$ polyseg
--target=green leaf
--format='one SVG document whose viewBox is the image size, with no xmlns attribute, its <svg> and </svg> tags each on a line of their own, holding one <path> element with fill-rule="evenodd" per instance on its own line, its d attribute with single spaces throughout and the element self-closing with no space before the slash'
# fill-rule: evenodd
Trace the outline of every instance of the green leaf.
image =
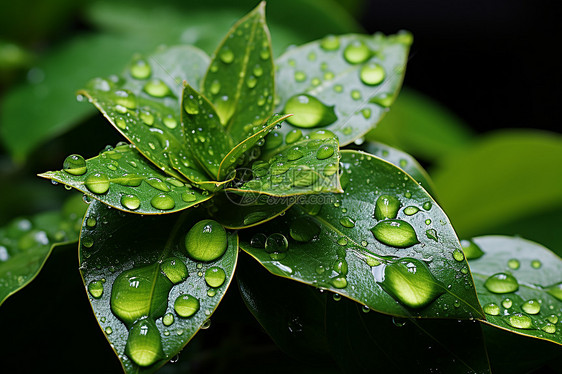
<svg viewBox="0 0 562 374">
<path fill-rule="evenodd" d="M 290 49 L 277 60 L 278 71 L 276 77 L 279 102 L 276 111 L 294 114 L 288 121 L 293 125 L 281 130 L 284 135 L 297 127 L 306 133 L 314 128 L 323 127 L 336 133 L 342 145 L 348 144 L 368 132 L 381 118 L 392 103 L 400 88 L 404 74 L 407 55 L 412 38 L 407 32 L 387 37 L 379 33 L 372 36 L 356 35 L 332 36 L 295 48 Z"/>
<path fill-rule="evenodd" d="M 442 105 L 429 97 L 410 88 L 404 87 L 390 111 L 376 127 L 366 135 L 366 139 L 382 142 L 401 149 L 418 157 L 425 160 L 433 160 L 437 162 L 448 155 L 457 152 L 471 143 L 473 134 L 469 126 L 452 112 Z"/>
<path fill-rule="evenodd" d="M 540 245 L 517 237 L 495 236 L 486 236 L 471 239 L 485 254 L 477 259 L 470 260 L 470 265 L 480 302 L 486 314 L 485 322 L 493 326 L 519 334 L 562 344 L 562 329 L 559 323 L 562 318 L 562 259 Z"/>
<path fill-rule="evenodd" d="M 418 183 L 394 165 L 370 155 L 355 151 L 342 151 L 343 172 L 341 178 L 344 193 L 311 196 L 315 199 L 290 210 L 283 216 L 252 230 L 244 230 L 240 247 L 255 258 L 273 274 L 327 289 L 352 299 L 377 311 L 402 317 L 430 317 L 469 318 L 482 316 L 470 274 L 456 235 L 442 210 Z"/>
<path fill-rule="evenodd" d="M 110 79 L 95 78 L 79 93 L 87 97 L 99 109 L 115 128 L 127 138 L 149 160 L 166 173 L 179 179 L 187 179 L 199 184 L 211 183 L 184 144 L 184 134 L 181 122 L 179 105 L 183 79 L 197 84 L 207 63 L 207 56 L 197 48 L 185 46 L 162 50 L 145 58 L 138 56 L 134 58 L 122 79 L 115 82 Z"/>
<path fill-rule="evenodd" d="M 338 175 L 340 154 L 337 138 L 331 136 L 323 138 L 308 136 L 300 141 L 293 143 L 291 147 L 287 147 L 271 158 L 263 156 L 252 164 L 251 171 L 246 172 L 254 177 L 248 181 L 237 181 L 237 185 L 226 190 L 230 192 L 240 192 L 244 194 L 249 193 L 253 194 L 257 193 L 275 196 L 290 196 L 294 195 L 329 192 L 341 192 Z"/>
<path fill-rule="evenodd" d="M 431 172 L 432 178 L 441 203 L 461 237 L 470 237 L 483 234 L 497 234 L 496 228 L 520 220 L 530 220 L 533 216 L 555 210 L 559 212 L 562 205 L 562 175 L 555 165 L 562 165 L 562 137 L 558 134 L 541 132 L 533 130 L 504 130 L 486 136 L 462 152 L 443 158 Z M 556 220 L 545 224 L 552 230 L 557 231 Z"/>
<path fill-rule="evenodd" d="M 444 319 L 406 319 L 388 316 L 371 311 L 359 305 L 344 299 L 340 301 L 328 300 L 326 314 L 326 327 L 333 359 L 339 364 L 342 373 L 373 373 L 373 370 L 385 373 L 430 373 L 436 371 L 444 373 L 468 373 L 487 374 L 491 373 L 487 357 L 481 326 L 473 321 L 463 321 Z"/>
<path fill-rule="evenodd" d="M 382 143 L 370 141 L 366 141 L 360 148 L 366 152 L 381 158 L 391 163 L 400 168 L 411 176 L 422 185 L 427 192 L 435 197 L 433 184 L 429 176 L 423 167 L 411 155 Z"/>
<path fill-rule="evenodd" d="M 80 242 L 80 269 L 89 298 L 99 324 L 127 373 L 152 373 L 177 354 L 206 322 L 217 307 L 232 279 L 237 259 L 237 234 L 225 234 L 223 229 L 215 223 L 207 230 L 208 221 L 200 221 L 201 211 L 194 209 L 175 215 L 148 217 L 126 214 L 94 201 L 90 206 L 85 219 L 96 225 L 83 225 Z M 206 262 L 192 260 L 186 251 L 186 241 L 190 242 L 191 255 L 218 255 L 224 250 L 223 256 Z"/>
<path fill-rule="evenodd" d="M 64 208 L 60 211 L 44 212 L 28 218 L 17 218 L 10 222 L 7 226 L 0 228 L 0 305 L 9 297 L 29 284 L 41 270 L 47 259 L 55 248 L 78 240 L 79 228 L 86 207 L 78 196 L 79 202 L 74 198 L 67 201 Z"/>
<path fill-rule="evenodd" d="M 236 143 L 248 137 L 253 132 L 247 129 L 260 124 L 262 120 L 272 115 L 274 88 L 274 72 L 270 37 L 265 20 L 265 2 L 262 2 L 251 12 L 235 24 L 224 39 L 214 54 L 202 86 L 204 95 L 209 98 L 217 110 L 221 121 Z"/>
<path fill-rule="evenodd" d="M 63 170 L 44 173 L 39 176 L 73 187 L 87 195 L 119 210 L 141 214 L 158 214 L 175 212 L 189 208 L 213 197 L 208 191 L 202 191 L 190 185 L 163 173 L 151 164 L 131 145 L 122 145 L 110 150 L 104 151 L 98 156 L 85 161 L 80 155 L 70 155 L 65 161 Z"/>
</svg>

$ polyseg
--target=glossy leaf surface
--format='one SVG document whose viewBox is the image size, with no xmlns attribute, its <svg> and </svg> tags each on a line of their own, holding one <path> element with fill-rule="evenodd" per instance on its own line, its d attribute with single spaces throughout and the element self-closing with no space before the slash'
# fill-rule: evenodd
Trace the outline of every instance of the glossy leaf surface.
<svg viewBox="0 0 562 374">
<path fill-rule="evenodd" d="M 314 128 L 321 127 L 328 129 L 337 135 L 342 145 L 348 144 L 369 131 L 381 118 L 393 102 L 400 88 L 404 74 L 407 55 L 413 37 L 407 32 L 386 37 L 379 33 L 372 36 L 354 35 L 332 36 L 288 50 L 276 62 L 278 69 L 276 78 L 279 101 L 276 111 L 294 114 L 290 121 L 292 125 L 280 130 L 285 134 L 298 127 L 305 133 Z"/>
<path fill-rule="evenodd" d="M 457 238 L 446 216 L 429 195 L 410 177 L 393 165 L 368 154 L 354 151 L 343 151 L 342 156 L 343 169 L 341 178 L 344 194 L 315 195 L 315 201 L 289 211 L 284 216 L 251 230 L 244 231 L 241 242 L 242 249 L 248 252 L 274 274 L 330 290 L 357 301 L 377 311 L 397 316 L 418 317 L 474 318 L 482 316 L 471 278 Z"/>
<path fill-rule="evenodd" d="M 67 244 L 78 240 L 80 226 L 86 206 L 79 197 L 69 199 L 61 211 L 47 212 L 38 214 L 28 218 L 18 218 L 13 220 L 7 225 L 0 229 L 0 305 L 10 296 L 29 284 L 37 276 L 51 253 L 57 246 Z"/>
<path fill-rule="evenodd" d="M 98 156 L 85 161 L 83 173 L 78 175 L 72 174 L 76 172 L 71 169 L 44 173 L 39 176 L 73 187 L 87 195 L 119 210 L 141 214 L 155 214 L 170 213 L 189 208 L 213 197 L 208 191 L 203 191 L 177 179 L 166 175 L 151 164 L 132 145 L 122 145 L 110 150 L 104 151 Z"/>
<path fill-rule="evenodd" d="M 265 20 L 265 2 L 263 2 L 251 12 L 234 25 L 214 54 L 203 83 L 203 94 L 208 97 L 217 109 L 221 122 L 225 125 L 228 132 L 236 142 L 240 142 L 251 134 L 246 128 L 262 124 L 263 118 L 268 118 L 272 113 L 273 107 L 274 81 L 273 62 L 270 37 Z"/>
<path fill-rule="evenodd" d="M 517 237 L 495 236 L 485 236 L 471 239 L 484 253 L 481 257 L 469 261 L 480 302 L 486 314 L 486 322 L 494 326 L 520 334 L 547 340 L 562 345 L 562 260 L 543 246 Z"/>
<path fill-rule="evenodd" d="M 237 260 L 237 238 L 235 234 L 227 234 L 218 240 L 225 248 L 225 253 L 215 260 L 204 262 L 192 260 L 188 255 L 185 244 L 186 234 L 200 223 L 200 210 L 190 210 L 180 214 L 152 217 L 126 214 L 94 201 L 87 212 L 86 219 L 95 224 L 83 226 L 80 243 L 80 269 L 91 304 L 100 325 L 127 373 L 152 373 L 178 353 L 206 322 L 212 314 L 229 286 Z"/>
</svg>

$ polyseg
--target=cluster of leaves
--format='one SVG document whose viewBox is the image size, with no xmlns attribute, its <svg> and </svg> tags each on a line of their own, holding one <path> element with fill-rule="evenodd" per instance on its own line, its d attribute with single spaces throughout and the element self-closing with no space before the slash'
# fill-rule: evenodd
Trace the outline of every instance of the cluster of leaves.
<svg viewBox="0 0 562 374">
<path fill-rule="evenodd" d="M 398 363 L 411 368 L 419 362 L 448 371 L 490 372 L 480 323 L 562 345 L 561 259 L 544 248 L 519 238 L 483 237 L 461 244 L 447 216 L 433 198 L 433 184 L 413 157 L 379 142 L 364 142 L 358 150 L 342 149 L 370 131 L 393 104 L 402 82 L 411 37 L 409 33 L 331 36 L 288 50 L 274 61 L 263 3 L 233 26 L 211 58 L 193 46 L 162 48 L 148 56 L 136 56 L 122 75 L 94 79 L 78 94 L 93 104 L 129 142 L 105 149 L 97 157 L 68 156 L 61 170 L 40 175 L 83 192 L 89 203 L 79 235 L 80 271 L 96 318 L 126 372 L 154 372 L 180 352 L 198 330 L 205 327 L 234 278 L 240 249 L 278 278 L 272 277 L 240 256 L 247 270 L 237 272 L 238 285 L 246 305 L 279 346 L 289 352 L 306 357 L 332 357 L 344 371 L 367 371 L 374 359 L 382 367 L 403 369 Z M 57 227 L 44 227 L 40 218 L 16 221 L 0 234 L 1 301 L 24 286 L 40 269 L 53 246 L 77 238 L 77 229 L 69 223 L 81 215 L 64 212 Z M 386 334 L 415 335 L 420 345 L 436 344 L 439 349 L 402 358 L 398 349 L 381 340 Z M 468 321 L 453 327 L 452 319 Z"/>
</svg>

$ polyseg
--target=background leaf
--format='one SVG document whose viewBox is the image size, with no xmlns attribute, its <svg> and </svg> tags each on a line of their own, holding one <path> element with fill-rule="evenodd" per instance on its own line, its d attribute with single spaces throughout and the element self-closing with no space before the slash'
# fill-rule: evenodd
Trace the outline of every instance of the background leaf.
<svg viewBox="0 0 562 374">
<path fill-rule="evenodd" d="M 94 225 L 84 225 L 81 233 L 80 250 L 80 268 L 91 303 L 99 323 L 120 360 L 126 372 L 153 372 L 178 353 L 205 323 L 212 314 L 229 286 L 237 260 L 237 238 L 235 234 L 227 234 L 225 239 L 226 252 L 220 258 L 210 262 L 193 261 L 187 255 L 184 243 L 185 235 L 200 218 L 201 211 L 191 210 L 178 215 L 169 215 L 158 217 L 145 217 L 127 214 L 109 208 L 95 200 L 91 205 L 85 218 L 86 222 L 93 220 Z M 134 334 L 135 325 L 144 321 L 149 324 L 148 329 L 156 341 L 161 340 L 163 353 L 154 364 L 146 367 L 138 367 L 126 352 L 126 345 L 130 334 Z M 138 313 L 139 308 L 146 308 L 149 315 L 126 326 L 114 313 L 117 304 L 124 308 L 131 304 L 131 309 L 121 309 L 133 314 Z M 182 318 L 176 300 L 187 294 L 198 299 L 198 308 L 190 318 Z M 207 274 L 210 268 L 221 268 L 226 278 L 221 284 L 210 287 L 207 283 Z M 137 281 L 137 289 L 122 289 L 124 272 L 134 277 L 130 281 Z M 152 278 L 142 278 L 147 272 Z M 144 295 L 145 287 L 151 292 Z"/>
<path fill-rule="evenodd" d="M 278 71 L 276 75 L 277 89 L 279 100 L 276 111 L 294 114 L 288 121 L 294 126 L 287 126 L 280 131 L 285 134 L 296 128 L 301 128 L 305 133 L 316 127 L 323 127 L 336 133 L 342 145 L 348 144 L 368 132 L 380 119 L 392 103 L 400 88 L 404 74 L 407 55 L 412 39 L 409 33 L 402 33 L 387 37 L 380 34 L 370 36 L 358 35 L 328 36 L 321 40 L 290 49 L 277 60 Z"/>
<path fill-rule="evenodd" d="M 315 201 L 303 201 L 300 207 L 293 208 L 283 216 L 252 230 L 242 231 L 241 248 L 255 258 L 273 274 L 327 289 L 357 301 L 377 311 L 397 316 L 412 317 L 471 318 L 482 315 L 465 259 L 462 254 L 458 240 L 446 216 L 427 193 L 417 182 L 393 165 L 368 154 L 355 151 L 342 151 L 343 172 L 341 178 L 344 193 L 313 196 Z M 376 236 L 371 232 L 378 227 Z"/>
<path fill-rule="evenodd" d="M 208 191 L 202 191 L 163 173 L 151 164 L 131 145 L 121 145 L 113 149 L 102 152 L 97 157 L 84 161 L 81 156 L 71 155 L 67 159 L 75 157 L 84 162 L 83 170 L 72 168 L 42 174 L 39 176 L 73 187 L 87 195 L 117 209 L 138 214 L 155 214 L 170 213 L 189 208 L 213 197 Z"/>
<path fill-rule="evenodd" d="M 0 305 L 10 296 L 29 284 L 41 270 L 50 254 L 55 248 L 78 240 L 79 229 L 86 207 L 79 195 L 67 200 L 62 210 L 41 213 L 28 218 L 18 218 L 11 221 L 7 226 L 0 228 Z"/>
<path fill-rule="evenodd" d="M 486 314 L 486 321 L 493 326 L 520 334 L 538 338 L 556 343 L 562 344 L 562 329 L 559 324 L 562 319 L 562 260 L 541 245 L 519 238 L 500 236 L 487 236 L 471 239 L 484 252 L 483 256 L 469 261 L 476 287 L 479 300 Z M 516 285 L 515 291 L 506 287 Z"/>
</svg>

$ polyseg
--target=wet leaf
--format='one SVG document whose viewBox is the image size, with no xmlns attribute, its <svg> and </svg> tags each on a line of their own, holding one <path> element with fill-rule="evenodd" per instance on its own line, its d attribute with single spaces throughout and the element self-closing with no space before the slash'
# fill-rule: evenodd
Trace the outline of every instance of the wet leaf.
<svg viewBox="0 0 562 374">
<path fill-rule="evenodd" d="M 251 12 L 234 25 L 215 52 L 203 83 L 203 94 L 208 97 L 215 107 L 222 123 L 237 144 L 252 134 L 251 127 L 260 125 L 263 120 L 271 115 L 273 111 L 274 79 L 273 62 L 270 37 L 265 20 L 265 2 L 262 2 Z"/>
<path fill-rule="evenodd" d="M 407 55 L 412 39 L 410 34 L 404 32 L 386 37 L 379 33 L 372 36 L 356 35 L 328 36 L 320 40 L 290 49 L 277 60 L 278 71 L 276 75 L 277 89 L 279 100 L 276 111 L 294 114 L 288 121 L 294 126 L 286 126 L 280 131 L 284 134 L 297 128 L 306 133 L 315 128 L 322 127 L 336 133 L 343 147 L 368 132 L 382 117 L 393 102 L 400 88 L 404 74 Z"/>
<path fill-rule="evenodd" d="M 0 229 L 0 305 L 10 296 L 17 292 L 33 281 L 42 268 L 49 256 L 56 247 L 74 242 L 78 240 L 80 224 L 86 207 L 78 195 L 78 200 L 74 197 L 68 200 L 62 210 L 42 213 L 26 218 L 16 218 Z"/>
<path fill-rule="evenodd" d="M 80 242 L 80 269 L 91 304 L 101 328 L 127 373 L 152 373 L 174 357 L 200 329 L 205 327 L 228 287 L 232 278 L 237 259 L 237 238 L 235 234 L 221 234 L 214 225 L 210 233 L 205 234 L 205 222 L 201 225 L 202 211 L 194 209 L 178 214 L 155 217 L 148 217 L 126 214 L 94 201 L 87 212 L 86 221 L 93 219 L 97 222 L 93 227 L 83 225 Z M 213 254 L 221 257 L 206 262 L 193 260 L 186 251 L 186 237 L 195 232 L 194 242 L 200 246 L 208 244 L 206 255 Z M 220 256 L 222 250 L 226 251 Z"/>
<path fill-rule="evenodd" d="M 471 239 L 485 254 L 478 258 L 469 261 L 480 303 L 486 314 L 486 323 L 504 330 L 556 343 L 562 345 L 562 330 L 561 326 L 562 316 L 562 260 L 557 256 L 541 245 L 518 237 L 496 236 L 485 236 Z"/>
<path fill-rule="evenodd" d="M 397 316 L 412 317 L 472 318 L 482 316 L 470 274 L 455 233 L 443 211 L 417 182 L 394 165 L 368 154 L 355 151 L 342 151 L 343 169 L 341 179 L 344 194 L 327 194 L 313 196 L 314 200 L 302 201 L 283 216 L 254 229 L 243 231 L 240 247 L 255 258 L 272 273 L 332 291 L 357 301 L 377 311 Z"/>
<path fill-rule="evenodd" d="M 65 166 L 69 166 L 68 160 L 78 160 L 79 165 L 84 165 L 82 169 L 65 167 L 63 170 L 44 173 L 39 176 L 73 187 L 91 197 L 119 210 L 141 214 L 159 214 L 175 212 L 189 208 L 211 198 L 212 194 L 167 175 L 152 165 L 131 145 L 122 145 L 110 150 L 104 151 L 98 156 L 85 161 L 81 156 L 75 155 L 68 156 Z"/>
</svg>

